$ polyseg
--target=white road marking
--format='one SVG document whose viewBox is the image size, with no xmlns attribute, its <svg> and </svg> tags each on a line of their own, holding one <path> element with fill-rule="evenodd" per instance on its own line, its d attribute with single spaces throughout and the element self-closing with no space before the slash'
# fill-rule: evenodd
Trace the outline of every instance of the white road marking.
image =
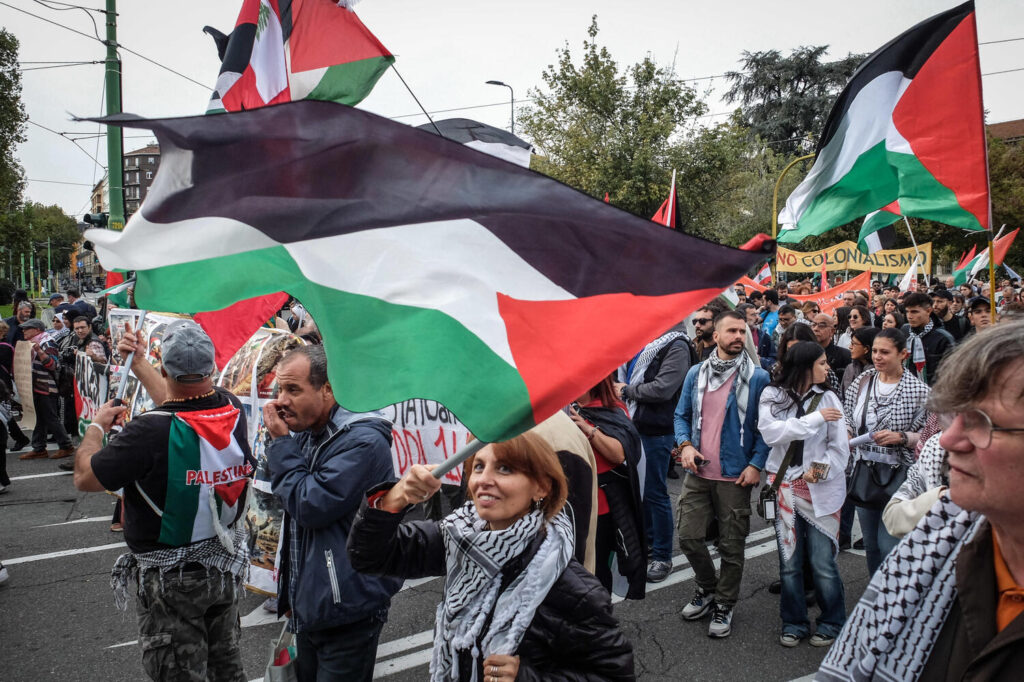
<svg viewBox="0 0 1024 682">
<path fill-rule="evenodd" d="M 107 515 L 98 517 L 89 517 L 63 522 L 42 525 L 31 527 L 34 528 L 40 528 L 60 526 L 74 524 L 93 522 L 110 521 L 111 519 L 111 515 Z"/>
<path fill-rule="evenodd" d="M 75 549 L 61 551 L 2 560 L 5 565 L 13 565 L 70 556 L 87 553 L 103 551 L 118 548 L 122 548 L 127 546 L 124 542 L 104 545 Z"/>
<path fill-rule="evenodd" d="M 72 475 L 72 472 L 59 471 L 55 472 L 17 476 L 10 479 L 12 481 L 32 479 L 45 477 L 62 476 L 68 476 Z"/>
</svg>

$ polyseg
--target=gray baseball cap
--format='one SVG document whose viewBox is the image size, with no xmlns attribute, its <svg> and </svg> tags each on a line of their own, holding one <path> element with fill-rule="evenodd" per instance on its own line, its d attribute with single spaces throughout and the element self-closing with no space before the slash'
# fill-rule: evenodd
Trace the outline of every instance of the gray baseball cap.
<svg viewBox="0 0 1024 682">
<path fill-rule="evenodd" d="M 24 322 L 19 325 L 22 330 L 29 329 L 36 329 L 40 331 L 46 331 L 46 327 L 45 323 L 35 317 Z"/>
<path fill-rule="evenodd" d="M 182 383 L 197 383 L 212 375 L 216 371 L 215 362 L 215 351 L 212 341 L 199 325 L 192 320 L 182 319 L 170 323 L 165 330 L 161 345 L 162 365 L 168 376 L 175 381 Z"/>
</svg>

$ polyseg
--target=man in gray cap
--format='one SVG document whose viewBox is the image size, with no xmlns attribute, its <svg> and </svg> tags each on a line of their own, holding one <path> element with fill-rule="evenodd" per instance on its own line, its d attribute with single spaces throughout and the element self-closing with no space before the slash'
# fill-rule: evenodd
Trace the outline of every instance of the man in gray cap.
<svg viewBox="0 0 1024 682">
<path fill-rule="evenodd" d="M 116 604 L 126 609 L 129 583 L 137 583 L 139 639 L 145 671 L 153 680 L 192 679 L 245 682 L 239 646 L 240 632 L 238 602 L 249 557 L 243 519 L 246 507 L 247 487 L 254 465 L 246 434 L 246 419 L 239 400 L 223 388 L 213 386 L 215 348 L 206 333 L 192 320 L 178 320 L 168 325 L 162 339 L 162 365 L 158 372 L 146 359 L 143 333 L 127 330 L 117 347 L 123 358 L 136 351 L 130 368 L 159 407 L 124 421 L 126 408 L 109 401 L 100 409 L 83 438 L 75 459 L 74 484 L 81 491 L 124 490 L 124 536 L 130 551 L 117 559 L 112 574 Z M 102 445 L 113 426 L 123 424 L 123 429 Z"/>
<path fill-rule="evenodd" d="M 69 456 L 74 453 L 73 443 L 62 425 L 59 414 L 57 377 L 60 367 L 57 345 L 48 336 L 44 322 L 33 317 L 21 323 L 20 327 L 25 341 L 32 343 L 32 395 L 36 418 L 36 424 L 32 434 L 31 442 L 32 450 L 23 454 L 18 458 L 23 460 L 45 458 L 57 459 Z M 59 446 L 58 451 L 48 455 L 46 448 L 47 433 L 52 433 Z"/>
</svg>

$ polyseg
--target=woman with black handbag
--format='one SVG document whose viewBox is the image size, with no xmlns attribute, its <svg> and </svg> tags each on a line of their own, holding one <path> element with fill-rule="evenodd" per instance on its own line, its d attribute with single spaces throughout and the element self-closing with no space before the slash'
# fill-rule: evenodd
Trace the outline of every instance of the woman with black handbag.
<svg viewBox="0 0 1024 682">
<path fill-rule="evenodd" d="M 899 329 L 883 329 L 876 336 L 872 346 L 873 367 L 857 377 L 847 391 L 843 405 L 850 438 L 861 437 L 862 442 L 851 447 L 854 465 L 849 487 L 849 496 L 857 504 L 857 512 L 863 534 L 868 570 L 873 574 L 887 554 L 898 544 L 898 540 L 887 532 L 882 521 L 882 510 L 906 477 L 906 470 L 914 461 L 914 450 L 926 419 L 925 403 L 929 393 L 928 385 L 904 371 L 904 361 L 907 356 L 906 337 Z"/>
<path fill-rule="evenodd" d="M 607 377 L 569 406 L 569 416 L 587 438 L 594 452 L 598 485 L 598 513 L 595 540 L 595 575 L 609 592 L 613 592 L 612 556 L 616 559 L 617 573 L 623 577 L 628 587 L 614 590 L 627 599 L 644 599 L 647 577 L 647 554 L 642 502 L 638 472 L 641 450 L 640 435 L 629 416 L 624 403 L 617 399 L 611 377 Z"/>
<path fill-rule="evenodd" d="M 817 342 L 801 341 L 789 347 L 772 382 L 763 392 L 759 404 L 758 427 L 766 443 L 773 448 L 764 467 L 772 481 L 768 497 L 778 496 L 778 504 L 772 499 L 775 526 L 779 548 L 781 584 L 780 613 L 783 623 L 780 644 L 792 648 L 810 634 L 803 573 L 804 557 L 808 557 L 821 612 L 809 644 L 819 647 L 830 646 L 846 620 L 844 587 L 836 562 L 841 509 L 845 498 L 845 472 L 849 451 L 843 420 L 842 402 L 827 384 L 828 364 L 824 349 Z"/>
</svg>

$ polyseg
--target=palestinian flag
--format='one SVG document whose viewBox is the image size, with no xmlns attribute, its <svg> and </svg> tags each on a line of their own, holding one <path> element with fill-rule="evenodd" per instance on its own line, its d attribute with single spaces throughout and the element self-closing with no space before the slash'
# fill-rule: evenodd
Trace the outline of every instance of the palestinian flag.
<svg viewBox="0 0 1024 682">
<path fill-rule="evenodd" d="M 104 121 L 155 131 L 164 159 L 144 204 L 122 232 L 98 230 L 89 235 L 104 266 L 136 269 L 138 305 L 166 311 L 201 311 L 221 308 L 237 300 L 283 290 L 298 298 L 316 319 L 324 339 L 335 396 L 348 410 L 367 411 L 415 397 L 440 401 L 484 441 L 503 440 L 535 425 L 582 394 L 651 340 L 722 291 L 773 251 L 774 241 L 759 240 L 746 251 L 725 247 L 658 226 L 539 174 L 417 129 L 351 107 L 308 100 L 227 115 L 155 120 L 119 114 Z M 679 267 L 697 261 L 700 268 Z"/>
<path fill-rule="evenodd" d="M 676 171 L 673 169 L 671 184 L 668 198 L 661 205 L 656 213 L 652 218 L 653 221 L 667 227 L 676 228 L 680 223 L 678 212 L 678 206 L 675 182 L 676 178 Z"/>
<path fill-rule="evenodd" d="M 394 61 L 394 57 L 362 23 L 346 2 L 330 0 L 244 0 L 235 28 L 229 37 L 208 26 L 203 29 L 215 39 L 222 65 L 207 113 L 249 109 L 271 104 L 309 98 L 355 105 L 367 96 L 383 73 Z"/>
<path fill-rule="evenodd" d="M 418 126 L 422 130 L 440 135 L 451 140 L 524 167 L 529 167 L 532 155 L 539 152 L 534 146 L 509 132 L 473 120 L 462 118 L 454 118 L 435 121 Z"/>
<path fill-rule="evenodd" d="M 240 412 L 234 405 L 202 411 L 178 412 L 172 417 L 168 445 L 168 467 L 166 500 L 162 512 L 159 542 L 174 546 L 180 546 L 217 536 L 217 527 L 226 528 L 235 522 L 245 510 L 244 492 L 253 469 L 235 435 Z"/>
<path fill-rule="evenodd" d="M 882 209 L 872 212 L 865 217 L 858 238 L 857 247 L 862 253 L 871 254 L 891 248 L 895 245 L 895 229 L 891 226 L 900 219 L 898 200 Z"/>
<path fill-rule="evenodd" d="M 955 269 L 960 269 L 964 267 L 967 263 L 975 257 L 976 253 L 976 245 L 972 245 L 971 249 L 967 253 L 963 254 L 957 265 Z"/>
<path fill-rule="evenodd" d="M 974 7 L 971 1 L 918 24 L 867 58 L 856 71 L 831 112 L 818 145 L 817 157 L 807 177 L 791 194 L 780 216 L 779 242 L 792 243 L 853 221 L 898 199 L 901 215 L 923 218 L 973 231 L 987 230 L 990 222 L 986 147 Z"/>
<path fill-rule="evenodd" d="M 135 284 L 135 277 L 125 281 L 123 273 L 117 272 L 108 272 L 106 279 L 107 288 L 97 293 L 96 298 L 99 299 L 108 296 L 108 302 L 120 307 L 125 308 L 130 307 L 129 296 L 129 291 Z"/>
<path fill-rule="evenodd" d="M 989 249 L 985 248 L 982 252 L 955 270 L 953 274 L 955 286 L 959 286 L 969 282 L 980 272 L 989 266 Z M 1007 253 L 1018 234 L 1020 227 L 1006 235 L 994 240 L 993 246 L 996 267 L 1003 264 Z"/>
</svg>

